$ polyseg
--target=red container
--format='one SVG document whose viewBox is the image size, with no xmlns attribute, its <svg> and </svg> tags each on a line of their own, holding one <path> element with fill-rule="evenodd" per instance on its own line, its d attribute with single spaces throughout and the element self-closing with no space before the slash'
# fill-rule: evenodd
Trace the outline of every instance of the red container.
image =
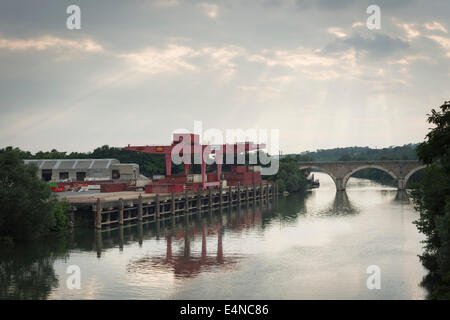
<svg viewBox="0 0 450 320">
<path fill-rule="evenodd" d="M 180 193 L 184 192 L 184 185 L 182 184 L 155 184 L 151 185 L 146 185 L 145 188 L 145 193 Z"/>
<path fill-rule="evenodd" d="M 128 188 L 128 184 L 126 183 L 113 183 L 111 184 L 101 184 L 100 187 L 100 191 L 103 193 L 113 192 L 117 192 L 126 191 Z"/>
</svg>

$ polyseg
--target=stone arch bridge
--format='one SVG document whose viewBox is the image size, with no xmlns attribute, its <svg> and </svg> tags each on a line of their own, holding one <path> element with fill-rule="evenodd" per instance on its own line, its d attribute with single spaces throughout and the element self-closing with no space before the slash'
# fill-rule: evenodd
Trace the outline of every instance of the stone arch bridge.
<svg viewBox="0 0 450 320">
<path fill-rule="evenodd" d="M 417 171 L 425 167 L 422 162 L 415 160 L 387 160 L 381 161 L 345 161 L 323 162 L 299 162 L 299 169 L 317 169 L 326 173 L 332 178 L 336 186 L 336 191 L 345 191 L 347 183 L 352 174 L 360 170 L 368 168 L 376 168 L 389 174 L 397 181 L 399 190 L 405 190 L 406 184 L 409 178 Z"/>
</svg>

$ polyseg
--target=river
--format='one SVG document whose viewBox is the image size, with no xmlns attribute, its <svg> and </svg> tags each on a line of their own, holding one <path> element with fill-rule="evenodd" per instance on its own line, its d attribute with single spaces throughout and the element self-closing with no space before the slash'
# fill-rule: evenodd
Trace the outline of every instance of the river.
<svg viewBox="0 0 450 320">
<path fill-rule="evenodd" d="M 324 173 L 315 173 L 316 178 L 320 179 L 321 186 L 304 196 L 293 194 L 287 197 L 280 197 L 278 203 L 223 212 L 203 213 L 201 217 L 192 216 L 187 224 L 183 218 L 162 222 L 158 225 L 151 223 L 99 232 L 91 229 L 76 229 L 23 245 L 19 245 L 0 256 L 0 299 L 426 299 L 427 291 L 419 285 L 427 273 L 417 257 L 422 251 L 422 236 L 412 222 L 419 216 L 405 197 L 394 189 L 364 179 L 350 178 L 346 193 L 336 193 L 332 180 Z M 369 265 L 378 267 L 380 288 L 369 289 L 367 283 Z M 80 288 L 70 288 L 73 280 L 79 270 Z"/>
</svg>

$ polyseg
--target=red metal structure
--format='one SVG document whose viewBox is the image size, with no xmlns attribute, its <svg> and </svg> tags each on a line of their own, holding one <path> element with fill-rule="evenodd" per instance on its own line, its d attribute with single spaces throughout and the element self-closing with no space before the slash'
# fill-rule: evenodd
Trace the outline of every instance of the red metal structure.
<svg viewBox="0 0 450 320">
<path fill-rule="evenodd" d="M 195 134 L 179 134 L 177 133 L 173 135 L 173 140 L 171 145 L 161 146 L 128 146 L 123 149 L 127 150 L 155 154 L 165 154 L 166 170 L 166 175 L 167 177 L 171 176 L 172 154 L 174 152 L 178 152 L 179 157 L 187 156 L 190 160 L 192 155 L 196 156 L 200 155 L 201 163 L 202 189 L 206 189 L 209 186 L 220 186 L 223 156 L 227 154 L 236 154 L 263 149 L 265 148 L 265 144 L 256 144 L 252 142 L 244 142 L 232 144 L 214 145 L 201 145 L 199 142 L 199 135 Z M 212 154 L 216 154 L 217 177 L 217 181 L 206 182 L 206 165 L 205 158 Z M 184 163 L 184 175 L 188 175 L 192 166 L 192 163 Z"/>
</svg>

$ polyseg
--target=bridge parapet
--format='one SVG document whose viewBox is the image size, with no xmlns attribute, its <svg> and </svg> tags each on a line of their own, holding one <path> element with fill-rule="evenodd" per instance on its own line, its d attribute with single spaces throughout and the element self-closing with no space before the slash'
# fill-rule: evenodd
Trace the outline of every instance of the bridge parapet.
<svg viewBox="0 0 450 320">
<path fill-rule="evenodd" d="M 422 162 L 415 160 L 379 160 L 375 161 L 344 161 L 322 162 L 299 162 L 299 169 L 317 169 L 323 171 L 329 175 L 335 183 L 337 191 L 345 191 L 347 183 L 352 174 L 360 170 L 368 168 L 376 168 L 390 174 L 397 182 L 399 190 L 404 190 L 407 182 L 413 173 L 425 167 Z"/>
</svg>

